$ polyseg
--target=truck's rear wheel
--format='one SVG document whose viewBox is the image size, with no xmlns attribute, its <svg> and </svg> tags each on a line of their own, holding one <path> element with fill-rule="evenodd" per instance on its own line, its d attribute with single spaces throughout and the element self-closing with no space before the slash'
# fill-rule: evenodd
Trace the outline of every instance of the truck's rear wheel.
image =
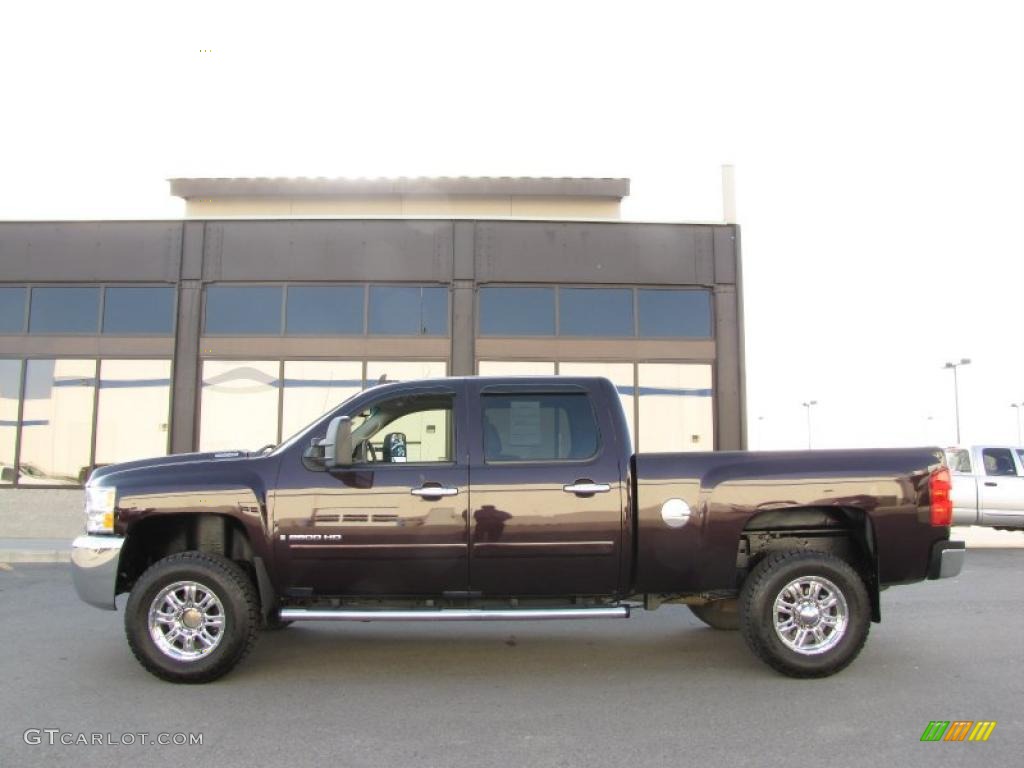
<svg viewBox="0 0 1024 768">
<path fill-rule="evenodd" d="M 845 668 L 859 653 L 867 639 L 870 623 L 870 607 L 867 590 L 862 579 L 848 563 L 830 554 L 808 551 L 785 551 L 769 555 L 756 566 L 745 581 L 740 598 L 740 621 L 745 640 L 755 654 L 778 671 L 793 677 L 809 678 L 831 675 Z"/>
<path fill-rule="evenodd" d="M 690 611 L 705 624 L 714 629 L 720 630 L 734 631 L 740 629 L 740 622 L 738 608 L 738 601 L 734 599 L 723 599 L 714 601 L 701 605 L 688 605 Z"/>
<path fill-rule="evenodd" d="M 130 647 L 141 664 L 155 676 L 173 682 L 200 683 L 212 681 L 227 673 L 248 653 L 254 643 L 259 622 L 258 599 L 250 579 L 237 564 L 221 556 L 197 552 L 184 552 L 160 560 L 143 573 L 130 593 L 125 610 L 125 627 Z"/>
</svg>

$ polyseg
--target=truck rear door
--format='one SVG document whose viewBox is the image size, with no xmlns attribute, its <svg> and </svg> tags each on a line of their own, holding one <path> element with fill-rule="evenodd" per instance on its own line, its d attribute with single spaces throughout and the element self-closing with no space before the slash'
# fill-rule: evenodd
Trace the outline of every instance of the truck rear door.
<svg viewBox="0 0 1024 768">
<path fill-rule="evenodd" d="M 628 501 L 619 454 L 619 438 L 607 409 L 601 407 L 603 396 L 584 384 L 518 385 L 490 385 L 485 382 L 471 384 L 469 423 L 479 425 L 480 434 L 470 449 L 470 588 L 487 596 L 610 594 L 618 592 L 623 540 L 624 506 Z"/>
<path fill-rule="evenodd" d="M 1014 449 L 1007 447 L 986 447 L 981 449 L 979 472 L 979 492 L 982 523 L 991 526 L 1018 526 L 1024 524 L 1024 471 L 1020 465 L 1020 460 Z"/>
</svg>

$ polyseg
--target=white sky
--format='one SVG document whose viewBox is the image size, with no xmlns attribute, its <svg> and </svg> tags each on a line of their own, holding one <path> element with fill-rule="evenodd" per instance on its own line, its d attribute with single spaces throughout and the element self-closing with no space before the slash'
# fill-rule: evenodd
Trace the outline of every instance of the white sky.
<svg viewBox="0 0 1024 768">
<path fill-rule="evenodd" d="M 814 447 L 950 443 L 954 438 L 952 376 L 940 368 L 947 359 L 973 358 L 960 377 L 963 441 L 1015 442 L 1015 402 L 1024 402 L 1024 8 L 1022 2 L 700 3 L 669 2 L 273 3 L 180 2 L 172 4 L 8 3 L 3 13 L 0 219 L 179 217 L 184 204 L 168 195 L 167 176 L 551 175 L 629 176 L 634 184 L 623 213 L 631 219 L 712 220 L 721 218 L 719 165 L 735 163 L 745 274 L 750 447 L 799 447 L 807 443 L 802 401 L 814 397 Z"/>
</svg>

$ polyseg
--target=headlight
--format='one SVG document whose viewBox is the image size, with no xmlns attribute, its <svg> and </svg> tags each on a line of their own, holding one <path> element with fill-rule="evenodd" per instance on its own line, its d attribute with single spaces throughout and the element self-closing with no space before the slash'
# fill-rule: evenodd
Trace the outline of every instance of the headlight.
<svg viewBox="0 0 1024 768">
<path fill-rule="evenodd" d="M 116 489 L 111 487 L 87 487 L 85 508 L 86 518 L 86 532 L 91 533 L 111 533 L 114 529 L 114 516 L 116 501 Z"/>
</svg>

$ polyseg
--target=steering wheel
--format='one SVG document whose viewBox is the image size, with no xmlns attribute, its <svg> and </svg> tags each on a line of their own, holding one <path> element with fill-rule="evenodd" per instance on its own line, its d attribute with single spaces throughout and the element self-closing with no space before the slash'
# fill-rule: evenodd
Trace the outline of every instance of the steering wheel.
<svg viewBox="0 0 1024 768">
<path fill-rule="evenodd" d="M 361 463 L 376 463 L 378 460 L 375 448 L 369 439 L 365 439 L 360 442 L 355 452 L 357 461 Z"/>
</svg>

